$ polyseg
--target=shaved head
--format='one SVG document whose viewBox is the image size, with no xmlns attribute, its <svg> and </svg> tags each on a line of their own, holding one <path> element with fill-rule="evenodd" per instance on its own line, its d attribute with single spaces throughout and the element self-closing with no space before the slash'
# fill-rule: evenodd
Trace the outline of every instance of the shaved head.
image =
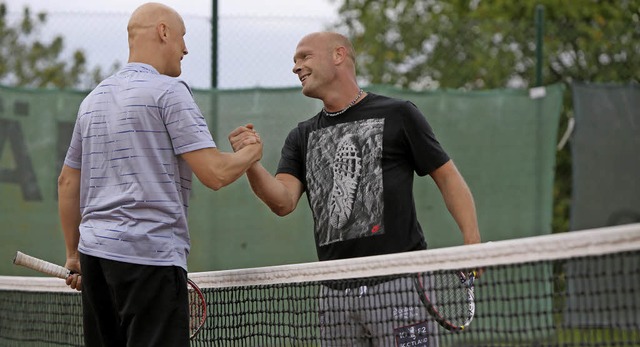
<svg viewBox="0 0 640 347">
<path fill-rule="evenodd" d="M 180 15 L 173 9 L 163 4 L 151 2 L 142 5 L 133 12 L 127 25 L 129 48 L 129 62 L 140 62 L 154 66 L 160 73 L 175 77 L 179 76 L 181 72 L 180 61 L 188 52 L 184 43 L 184 36 L 186 32 L 184 23 Z"/>
<path fill-rule="evenodd" d="M 343 47 L 346 49 L 347 55 L 355 65 L 355 51 L 352 44 L 349 39 L 345 36 L 341 34 L 334 32 L 315 32 L 317 33 L 312 33 L 304 37 L 301 41 L 306 40 L 318 40 L 322 41 L 326 45 L 329 50 L 333 50 L 339 47 Z"/>
<path fill-rule="evenodd" d="M 145 31 L 153 28 L 159 24 L 178 20 L 182 21 L 180 15 L 173 9 L 165 5 L 158 3 L 146 3 L 137 8 L 131 15 L 127 28 L 130 41 Z"/>
</svg>

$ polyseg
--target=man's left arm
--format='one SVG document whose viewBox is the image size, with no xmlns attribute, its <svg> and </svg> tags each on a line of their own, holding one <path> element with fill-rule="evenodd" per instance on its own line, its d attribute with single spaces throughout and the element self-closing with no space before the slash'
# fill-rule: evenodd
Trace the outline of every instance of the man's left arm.
<svg viewBox="0 0 640 347">
<path fill-rule="evenodd" d="M 479 230 L 475 205 L 472 194 L 468 186 L 452 160 L 450 160 L 432 172 L 431 171 L 430 175 L 438 187 L 442 195 L 447 208 L 462 232 L 464 244 L 471 244 L 480 243 L 481 239 Z"/>
</svg>

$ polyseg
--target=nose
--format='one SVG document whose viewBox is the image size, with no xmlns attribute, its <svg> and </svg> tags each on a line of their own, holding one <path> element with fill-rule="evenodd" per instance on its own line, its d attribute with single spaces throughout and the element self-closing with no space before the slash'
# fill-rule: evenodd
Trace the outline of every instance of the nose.
<svg viewBox="0 0 640 347">
<path fill-rule="evenodd" d="M 188 50 L 185 48 L 183 51 L 183 55 L 187 55 L 188 54 Z"/>
<path fill-rule="evenodd" d="M 293 67 L 292 71 L 294 74 L 298 74 L 301 70 L 301 66 L 300 68 L 297 63 L 294 63 L 294 67 Z"/>
</svg>

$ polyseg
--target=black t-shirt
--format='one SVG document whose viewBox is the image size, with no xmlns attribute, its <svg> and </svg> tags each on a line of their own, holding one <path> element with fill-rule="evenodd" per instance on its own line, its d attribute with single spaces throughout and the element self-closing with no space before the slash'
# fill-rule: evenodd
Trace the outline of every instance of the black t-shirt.
<svg viewBox="0 0 640 347">
<path fill-rule="evenodd" d="M 341 115 L 330 117 L 321 112 L 314 117 L 301 123 L 289 133 L 283 148 L 277 173 L 287 173 L 296 177 L 303 183 L 313 215 L 316 246 L 319 260 L 339 259 L 426 249 L 426 244 L 422 230 L 417 220 L 413 192 L 414 172 L 421 176 L 428 174 L 448 161 L 449 157 L 441 147 L 426 119 L 413 103 L 370 93 L 364 99 Z"/>
</svg>

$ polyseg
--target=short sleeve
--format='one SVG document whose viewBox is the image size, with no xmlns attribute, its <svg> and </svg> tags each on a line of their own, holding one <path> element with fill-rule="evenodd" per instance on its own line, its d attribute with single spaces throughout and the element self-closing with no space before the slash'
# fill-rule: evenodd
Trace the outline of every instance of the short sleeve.
<svg viewBox="0 0 640 347">
<path fill-rule="evenodd" d="M 404 121 L 403 128 L 412 157 L 416 173 L 421 176 L 427 175 L 444 164 L 450 159 L 447 153 L 446 153 L 437 139 L 432 128 L 425 117 L 413 103 L 407 101 L 407 116 Z"/>
<path fill-rule="evenodd" d="M 82 161 L 82 134 L 80 124 L 80 114 L 76 119 L 72 135 L 70 144 L 65 157 L 64 164 L 72 168 L 77 169 L 81 169 Z"/>
<path fill-rule="evenodd" d="M 184 82 L 177 80 L 167 92 L 161 101 L 162 117 L 171 140 L 175 154 L 177 155 L 204 148 L 217 147 L 208 128 L 206 121 L 194 99 L 190 89 Z"/>
<path fill-rule="evenodd" d="M 292 129 L 288 135 L 281 151 L 281 158 L 276 173 L 286 173 L 294 176 L 304 183 L 305 182 L 304 155 L 303 156 L 304 147 L 302 141 L 302 136 L 300 133 L 300 127 Z"/>
</svg>

